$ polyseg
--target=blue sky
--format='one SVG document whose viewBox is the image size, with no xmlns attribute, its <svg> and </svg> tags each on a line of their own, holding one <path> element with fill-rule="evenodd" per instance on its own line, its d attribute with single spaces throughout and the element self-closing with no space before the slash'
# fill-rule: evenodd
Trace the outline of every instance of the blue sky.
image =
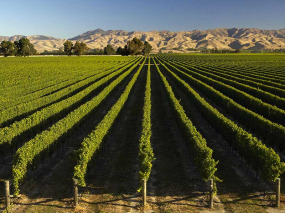
<svg viewBox="0 0 285 213">
<path fill-rule="evenodd" d="M 70 38 L 90 30 L 101 28 L 105 30 L 112 29 L 121 29 L 131 31 L 144 31 L 159 30 L 182 31 L 198 29 L 202 30 L 223 27 L 250 27 L 264 29 L 276 29 L 285 28 L 285 0 L 143 0 L 47 0 L 0 0 L 0 35 L 6 35 L 8 36 L 20 34 L 25 35 L 48 35 L 61 38 Z"/>
</svg>

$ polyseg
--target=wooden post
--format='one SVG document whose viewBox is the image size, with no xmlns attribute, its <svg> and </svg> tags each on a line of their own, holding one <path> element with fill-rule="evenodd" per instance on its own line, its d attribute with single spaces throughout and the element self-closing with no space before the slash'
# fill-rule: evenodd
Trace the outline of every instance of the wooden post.
<svg viewBox="0 0 285 213">
<path fill-rule="evenodd" d="M 78 205 L 78 180 L 77 179 L 73 179 L 73 183 L 74 193 L 74 206 L 77 207 Z"/>
<path fill-rule="evenodd" d="M 146 205 L 146 201 L 147 203 L 146 198 L 147 192 L 146 183 L 146 179 L 143 179 L 142 186 L 143 184 L 142 188 L 143 186 L 143 192 L 142 196 L 143 202 L 143 207 L 147 206 Z"/>
<path fill-rule="evenodd" d="M 213 205 L 214 191 L 214 179 L 210 179 L 210 193 L 209 191 L 210 197 L 209 204 L 209 208 L 213 209 Z"/>
<path fill-rule="evenodd" d="M 280 207 L 280 192 L 281 182 L 280 178 L 277 178 L 276 183 L 276 207 Z"/>
<path fill-rule="evenodd" d="M 7 211 L 9 211 L 10 205 L 10 187 L 9 180 L 7 180 L 3 183 L 5 183 L 5 191 L 6 203 L 6 207 Z"/>
</svg>

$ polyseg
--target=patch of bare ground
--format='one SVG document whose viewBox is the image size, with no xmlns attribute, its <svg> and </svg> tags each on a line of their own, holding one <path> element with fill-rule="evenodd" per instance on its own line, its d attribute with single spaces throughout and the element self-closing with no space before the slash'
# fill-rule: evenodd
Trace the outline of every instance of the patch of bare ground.
<svg viewBox="0 0 285 213">
<path fill-rule="evenodd" d="M 218 131 L 219 128 L 209 124 L 203 114 L 196 108 L 188 95 L 189 92 L 184 89 L 177 80 L 174 79 L 172 75 L 165 71 L 163 72 L 169 81 L 176 95 L 180 100 L 187 114 L 194 124 L 199 132 L 200 132 L 207 141 L 209 147 L 213 149 L 213 157 L 215 160 L 219 160 L 217 176 L 224 181 L 220 183 L 217 183 L 218 191 L 218 197 L 226 212 L 264 212 L 270 207 L 274 205 L 274 199 L 273 192 L 274 188 L 273 185 L 262 180 L 245 161 L 241 160 L 240 156 L 228 145 L 229 143 L 223 139 L 222 135 Z M 276 209 L 277 211 L 282 212 L 284 208 L 283 204 L 280 209 Z"/>
</svg>

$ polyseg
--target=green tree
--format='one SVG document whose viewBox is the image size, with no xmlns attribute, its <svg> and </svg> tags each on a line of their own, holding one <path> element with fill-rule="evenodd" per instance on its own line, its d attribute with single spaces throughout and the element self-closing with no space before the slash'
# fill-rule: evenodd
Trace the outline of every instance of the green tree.
<svg viewBox="0 0 285 213">
<path fill-rule="evenodd" d="M 127 44 L 126 46 L 125 44 L 123 51 L 123 56 L 127 56 L 130 55 L 130 51 Z"/>
<path fill-rule="evenodd" d="M 130 55 L 130 52 L 126 44 L 124 47 L 125 48 L 120 47 L 117 49 L 116 54 L 119 55 L 126 56 Z"/>
<path fill-rule="evenodd" d="M 36 49 L 35 49 L 33 44 L 31 44 L 29 39 L 27 38 L 21 38 L 19 41 L 15 41 L 14 44 L 16 47 L 17 51 L 16 55 L 19 56 L 28 56 L 33 55 L 37 53 Z"/>
<path fill-rule="evenodd" d="M 104 55 L 114 55 L 116 52 L 112 45 L 108 44 L 104 49 Z"/>
<path fill-rule="evenodd" d="M 121 47 L 119 47 L 116 52 L 117 55 L 124 55 L 124 49 Z"/>
<path fill-rule="evenodd" d="M 68 40 L 64 42 L 64 52 L 69 56 L 71 56 L 73 52 L 73 47 L 74 49 L 73 43 L 70 41 Z"/>
<path fill-rule="evenodd" d="M 136 38 L 134 38 L 131 40 L 127 42 L 127 48 L 131 55 L 141 55 L 144 48 L 144 46 L 143 42 L 139 39 L 135 37 Z"/>
<path fill-rule="evenodd" d="M 75 55 L 79 56 L 81 55 L 88 50 L 88 48 L 86 44 L 87 43 L 77 41 L 76 42 L 73 48 L 74 52 Z"/>
<path fill-rule="evenodd" d="M 146 40 L 144 43 L 144 47 L 142 52 L 144 56 L 145 55 L 149 55 L 150 51 L 151 53 L 152 47 Z"/>
<path fill-rule="evenodd" d="M 11 56 L 15 55 L 15 54 L 17 50 L 15 44 L 10 41 L 2 41 L 0 45 L 0 53 L 3 53 L 4 57 Z"/>
</svg>

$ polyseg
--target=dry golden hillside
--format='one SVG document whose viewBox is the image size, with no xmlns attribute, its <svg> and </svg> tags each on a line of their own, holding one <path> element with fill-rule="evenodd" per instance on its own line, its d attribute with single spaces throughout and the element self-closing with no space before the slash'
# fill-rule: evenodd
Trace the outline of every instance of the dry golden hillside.
<svg viewBox="0 0 285 213">
<path fill-rule="evenodd" d="M 264 30 L 249 28 L 233 28 L 229 29 L 223 28 L 217 28 L 219 29 L 203 30 L 204 31 L 199 30 L 178 32 L 162 31 L 154 31 L 146 32 L 134 31 L 130 32 L 122 30 L 109 30 L 105 31 L 100 29 L 89 31 L 70 39 L 74 41 L 78 40 L 86 42 L 89 48 L 104 48 L 108 43 L 116 47 L 125 45 L 127 41 L 135 37 L 148 41 L 153 47 L 153 49 L 157 51 L 162 48 L 167 49 L 176 49 L 185 50 L 189 48 L 206 48 L 229 49 L 247 49 L 251 50 L 272 49 L 276 49 L 285 48 L 285 29 L 275 30 Z M 65 39 L 61 39 L 47 36 L 27 36 L 35 46 L 36 49 L 40 52 L 47 50 L 55 50 L 63 46 Z M 9 40 L 14 41 L 24 36 L 19 35 L 10 37 L 0 36 L 0 40 Z"/>
</svg>

